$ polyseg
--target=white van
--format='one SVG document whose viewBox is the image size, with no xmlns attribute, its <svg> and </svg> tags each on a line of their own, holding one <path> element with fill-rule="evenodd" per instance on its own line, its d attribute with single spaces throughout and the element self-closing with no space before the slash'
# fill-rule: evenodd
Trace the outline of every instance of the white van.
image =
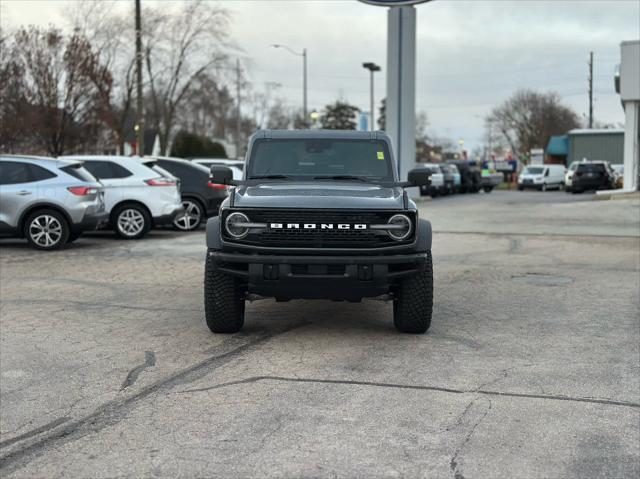
<svg viewBox="0 0 640 479">
<path fill-rule="evenodd" d="M 552 188 L 562 189 L 564 182 L 565 169 L 564 165 L 559 165 L 550 164 L 546 165 L 530 165 L 524 168 L 518 177 L 518 189 L 521 191 L 527 188 L 535 188 L 541 191 L 545 191 Z"/>
</svg>

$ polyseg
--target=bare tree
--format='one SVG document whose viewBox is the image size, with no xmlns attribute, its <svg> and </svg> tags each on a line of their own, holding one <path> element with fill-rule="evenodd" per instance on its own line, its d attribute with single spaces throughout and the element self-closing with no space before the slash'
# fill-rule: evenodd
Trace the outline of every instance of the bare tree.
<svg viewBox="0 0 640 479">
<path fill-rule="evenodd" d="M 495 108 L 487 118 L 500 133 L 509 145 L 513 152 L 526 156 L 532 148 L 544 148 L 552 135 L 563 134 L 570 130 L 579 126 L 579 119 L 575 112 L 562 104 L 559 95 L 553 92 L 545 93 L 539 93 L 529 90 L 519 90 L 502 104 Z"/>
<path fill-rule="evenodd" d="M 292 116 L 291 111 L 287 107 L 283 99 L 277 98 L 273 103 L 269 109 L 267 124 L 267 128 L 272 129 L 288 129 L 292 121 Z"/>
<path fill-rule="evenodd" d="M 145 56 L 151 102 L 151 119 L 158 132 L 162 153 L 166 155 L 175 124 L 179 108 L 198 77 L 207 72 L 225 59 L 224 51 L 228 45 L 228 14 L 225 9 L 200 0 L 194 0 L 187 3 L 182 3 L 179 11 L 170 14 L 145 11 Z"/>
<path fill-rule="evenodd" d="M 25 142 L 26 125 L 25 120 L 28 104 L 25 97 L 24 71 L 16 55 L 16 51 L 9 36 L 5 36 L 0 30 L 0 151 L 18 151 Z"/>
<path fill-rule="evenodd" d="M 131 126 L 134 113 L 135 52 L 133 39 L 135 35 L 133 22 L 129 17 L 112 13 L 116 2 L 101 0 L 84 0 L 77 3 L 72 21 L 74 31 L 86 38 L 90 43 L 100 67 L 89 71 L 91 81 L 96 89 L 96 115 L 112 132 L 119 153 L 123 154 L 126 132 L 126 128 Z"/>
<path fill-rule="evenodd" d="M 27 118 L 31 126 L 31 131 L 45 150 L 53 156 L 61 155 L 75 143 L 82 141 L 83 137 L 90 133 L 87 125 L 95 123 L 94 112 L 95 90 L 90 78 L 90 71 L 98 65 L 87 40 L 77 33 L 65 38 L 60 30 L 53 27 L 42 29 L 33 26 L 18 30 L 14 37 L 17 60 L 23 72 L 25 98 L 29 106 L 30 114 Z"/>
</svg>

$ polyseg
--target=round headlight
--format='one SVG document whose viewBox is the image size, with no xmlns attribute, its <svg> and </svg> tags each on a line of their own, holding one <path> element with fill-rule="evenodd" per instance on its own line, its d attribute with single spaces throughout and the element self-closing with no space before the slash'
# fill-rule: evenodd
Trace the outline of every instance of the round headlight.
<svg viewBox="0 0 640 479">
<path fill-rule="evenodd" d="M 409 217 L 405 215 L 401 214 L 396 214 L 389 219 L 388 224 L 394 226 L 393 229 L 389 229 L 388 232 L 389 236 L 395 240 L 401 241 L 409 237 L 412 231 L 412 223 Z"/>
<path fill-rule="evenodd" d="M 244 214 L 239 212 L 235 212 L 228 215 L 225 221 L 225 226 L 228 233 L 233 237 L 237 239 L 243 238 L 245 236 L 249 233 L 249 228 L 241 226 L 244 223 L 249 223 L 249 218 Z"/>
</svg>

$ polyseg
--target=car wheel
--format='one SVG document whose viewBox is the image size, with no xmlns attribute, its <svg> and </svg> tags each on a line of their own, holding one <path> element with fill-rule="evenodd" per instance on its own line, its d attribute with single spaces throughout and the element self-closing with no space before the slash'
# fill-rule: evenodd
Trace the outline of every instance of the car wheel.
<svg viewBox="0 0 640 479">
<path fill-rule="evenodd" d="M 205 265 L 204 292 L 205 320 L 208 327 L 213 333 L 235 333 L 241 330 L 244 324 L 245 302 L 242 289 L 238 279 L 216 270 L 213 260 L 208 253 Z"/>
<path fill-rule="evenodd" d="M 139 239 L 147 234 L 151 227 L 151 219 L 149 214 L 145 208 L 139 205 L 133 204 L 126 204 L 119 207 L 113 214 L 113 222 L 116 233 L 123 239 Z"/>
<path fill-rule="evenodd" d="M 182 202 L 185 212 L 184 214 L 176 218 L 173 223 L 175 228 L 182 231 L 192 231 L 198 228 L 202 222 L 204 214 L 203 208 L 199 201 L 185 197 Z"/>
<path fill-rule="evenodd" d="M 518 187 L 518 191 L 523 191 L 524 189 L 524 187 L 519 185 Z"/>
<path fill-rule="evenodd" d="M 431 323 L 433 304 L 433 273 L 431 251 L 427 252 L 427 263 L 423 271 L 403 279 L 398 286 L 396 292 L 396 296 L 393 303 L 394 324 L 397 330 L 406 333 L 421 334 L 426 332 L 429 328 Z"/>
<path fill-rule="evenodd" d="M 65 217 L 57 211 L 49 209 L 45 209 L 34 212 L 28 217 L 24 227 L 24 235 L 31 246 L 37 249 L 46 250 L 53 250 L 61 248 L 66 244 L 69 237 L 70 232 L 68 223 Z"/>
<path fill-rule="evenodd" d="M 490 193 L 493 189 L 493 187 L 491 186 L 485 186 L 484 185 L 483 190 L 486 193 Z"/>
</svg>

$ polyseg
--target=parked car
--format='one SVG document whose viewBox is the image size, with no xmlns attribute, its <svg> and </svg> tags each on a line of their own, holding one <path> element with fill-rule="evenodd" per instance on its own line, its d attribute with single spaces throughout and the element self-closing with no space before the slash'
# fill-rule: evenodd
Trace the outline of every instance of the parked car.
<svg viewBox="0 0 640 479">
<path fill-rule="evenodd" d="M 212 165 L 226 166 L 229 167 L 236 167 L 242 172 L 244 169 L 245 162 L 243 160 L 229 159 L 200 158 L 191 159 L 192 162 L 200 164 L 208 168 L 209 170 Z"/>
<path fill-rule="evenodd" d="M 174 176 L 180 179 L 181 197 L 185 212 L 183 215 L 176 217 L 173 224 L 178 229 L 184 231 L 190 231 L 198 228 L 205 218 L 217 215 L 221 203 L 228 195 L 228 189 L 227 185 L 215 184 L 209 181 L 210 169 L 204 165 L 183 159 L 164 157 L 155 157 L 157 165 L 166 170 Z"/>
<path fill-rule="evenodd" d="M 444 192 L 445 188 L 444 176 L 438 164 L 427 163 L 418 165 L 419 168 L 424 168 L 431 172 L 430 181 L 430 185 L 424 185 L 420 187 L 420 193 L 422 197 L 428 195 L 432 197 L 436 197 Z"/>
<path fill-rule="evenodd" d="M 526 188 L 534 188 L 543 191 L 553 188 L 560 189 L 564 188 L 565 173 L 565 169 L 564 165 L 552 164 L 547 165 L 530 165 L 525 167 L 518 177 L 518 190 L 522 191 Z"/>
<path fill-rule="evenodd" d="M 439 167 L 443 174 L 444 178 L 444 188 L 443 193 L 446 195 L 455 193 L 455 177 L 453 169 L 454 165 L 440 164 Z"/>
<path fill-rule="evenodd" d="M 579 162 L 575 161 L 570 164 L 565 173 L 564 178 L 564 183 L 565 191 L 570 192 L 572 188 L 572 180 Z"/>
<path fill-rule="evenodd" d="M 105 207 L 103 186 L 83 166 L 81 162 L 37 157 L 17 156 L 0 156 L 0 232 L 3 236 L 24 237 L 32 247 L 44 250 L 52 250 L 60 248 L 78 238 L 83 231 L 92 230 L 106 222 L 108 217 Z"/>
<path fill-rule="evenodd" d="M 446 164 L 454 165 L 456 166 L 461 176 L 459 191 L 459 193 L 475 193 L 479 192 L 482 186 L 481 169 L 475 165 L 471 165 L 468 160 L 449 160 Z"/>
<path fill-rule="evenodd" d="M 615 188 L 616 181 L 615 176 L 608 163 L 600 161 L 596 162 L 587 161 L 578 163 L 577 167 L 573 176 L 571 191 L 574 193 L 580 193 L 588 190 L 611 189 Z"/>
<path fill-rule="evenodd" d="M 105 198 L 106 208 L 109 213 L 110 225 L 122 239 L 141 239 L 154 227 L 172 225 L 175 218 L 184 211 L 181 201 L 178 185 L 175 179 L 164 176 L 145 165 L 138 158 L 119 156 L 77 156 L 65 158 L 83 160 L 85 168 L 101 181 L 105 188 Z"/>
<path fill-rule="evenodd" d="M 445 164 L 450 170 L 453 175 L 454 183 L 454 192 L 459 192 L 461 184 L 461 175 L 459 171 L 457 166 L 454 164 L 449 163 Z"/>
</svg>

